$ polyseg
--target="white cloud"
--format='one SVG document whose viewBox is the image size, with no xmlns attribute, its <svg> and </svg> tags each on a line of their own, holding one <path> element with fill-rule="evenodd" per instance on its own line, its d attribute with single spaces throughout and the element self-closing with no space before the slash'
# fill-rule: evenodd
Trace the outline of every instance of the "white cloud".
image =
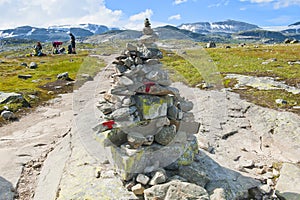
<svg viewBox="0 0 300 200">
<path fill-rule="evenodd" d="M 0 25 L 0 29 L 11 28 L 18 26 L 28 25 L 40 27 L 46 27 L 50 25 L 72 24 L 85 23 L 95 23 L 110 26 L 117 26 L 117 22 L 120 20 L 123 15 L 122 11 L 118 10 L 111 10 L 105 7 L 105 0 L 83 0 L 74 2 L 74 0 L 41 0 L 35 1 L 13 0 L 0 0 L 0 8 L 1 12 Z"/>
<path fill-rule="evenodd" d="M 300 0 L 278 0 L 280 1 L 276 1 L 274 5 L 275 9 L 278 9 L 282 7 L 288 7 L 294 5 L 300 6 Z"/>
<path fill-rule="evenodd" d="M 240 2 L 244 2 L 248 1 L 252 3 L 263 4 L 272 4 L 272 5 L 275 9 L 279 9 L 284 7 L 295 6 L 300 6 L 300 0 L 240 0 Z"/>
<path fill-rule="evenodd" d="M 181 19 L 181 15 L 179 14 L 171 16 L 167 19 L 170 20 L 180 20 Z"/>
<path fill-rule="evenodd" d="M 131 21 L 135 21 L 144 20 L 145 18 L 149 18 L 153 15 L 153 11 L 150 9 L 146 9 L 146 10 L 140 13 L 130 16 L 129 20 Z"/>
<path fill-rule="evenodd" d="M 176 5 L 181 4 L 185 2 L 187 2 L 187 0 L 176 0 L 172 3 Z"/>
</svg>

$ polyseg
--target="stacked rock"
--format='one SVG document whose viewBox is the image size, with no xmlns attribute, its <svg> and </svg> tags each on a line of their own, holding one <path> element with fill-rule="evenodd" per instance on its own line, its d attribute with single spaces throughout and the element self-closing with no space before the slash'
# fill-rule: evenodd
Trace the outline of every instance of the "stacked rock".
<svg viewBox="0 0 300 200">
<path fill-rule="evenodd" d="M 93 128 L 96 133 L 96 138 L 110 148 L 110 152 L 114 163 L 123 172 L 123 180 L 129 180 L 134 174 L 143 173 L 148 173 L 175 163 L 177 165 L 187 165 L 193 163 L 194 156 L 198 149 L 197 141 L 194 135 L 198 132 L 199 124 L 193 121 L 193 116 L 189 112 L 193 107 L 193 103 L 182 98 L 179 93 L 178 89 L 170 86 L 172 82 L 169 78 L 167 71 L 162 69 L 162 65 L 159 59 L 162 58 L 162 53 L 154 44 L 158 37 L 152 30 L 148 19 L 146 19 L 143 31 L 144 35 L 139 40 L 139 45 L 126 44 L 126 49 L 121 55 L 117 57 L 113 63 L 116 72 L 112 75 L 113 83 L 112 87 L 105 93 L 97 106 L 103 114 L 103 122 Z"/>
</svg>

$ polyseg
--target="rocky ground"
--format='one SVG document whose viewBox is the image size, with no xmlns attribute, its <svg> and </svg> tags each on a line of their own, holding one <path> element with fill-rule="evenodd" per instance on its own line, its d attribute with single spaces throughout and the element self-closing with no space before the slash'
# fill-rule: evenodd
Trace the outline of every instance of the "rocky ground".
<svg viewBox="0 0 300 200">
<path fill-rule="evenodd" d="M 47 106 L 39 108 L 34 112 L 13 123 L 0 127 L 0 199 L 78 199 L 138 199 L 135 195 L 124 187 L 117 171 L 107 158 L 106 154 L 97 147 L 98 143 L 88 135 L 84 135 L 82 130 L 89 130 L 97 124 L 99 114 L 95 107 L 101 93 L 110 87 L 110 76 L 112 69 L 109 64 L 104 70 L 73 93 L 64 94 L 54 100 Z M 251 193 L 253 199 L 276 199 L 280 195 L 288 199 L 299 199 L 300 189 L 298 185 L 300 177 L 299 173 L 300 149 L 300 116 L 287 112 L 280 112 L 257 106 L 240 99 L 238 95 L 228 91 L 202 90 L 188 87 L 179 82 L 172 85 L 180 90 L 181 95 L 192 101 L 194 105 L 193 112 L 195 120 L 201 124 L 200 130 L 197 135 L 200 151 L 192 165 L 186 168 L 180 173 L 190 182 L 198 182 L 191 176 L 196 173 L 204 174 L 209 181 L 205 188 L 209 193 L 211 199 L 232 199 L 245 191 Z M 115 55 L 98 57 L 111 63 Z M 224 194 L 224 190 L 231 189 L 231 194 Z M 276 189 L 278 196 L 274 193 Z"/>
</svg>

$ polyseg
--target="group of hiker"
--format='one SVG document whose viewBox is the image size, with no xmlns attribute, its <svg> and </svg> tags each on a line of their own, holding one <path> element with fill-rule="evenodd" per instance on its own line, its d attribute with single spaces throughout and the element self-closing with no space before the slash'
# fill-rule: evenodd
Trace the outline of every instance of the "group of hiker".
<svg viewBox="0 0 300 200">
<path fill-rule="evenodd" d="M 65 53 L 66 49 L 63 47 L 60 46 L 64 43 L 59 41 L 55 41 L 53 42 L 52 43 L 52 53 L 55 54 L 61 54 Z M 67 53 L 70 54 L 76 54 L 75 40 L 75 36 L 71 33 L 69 33 L 70 39 L 70 44 L 68 46 Z M 42 47 L 41 42 L 38 41 L 34 47 L 34 51 L 33 56 L 45 56 L 46 54 L 42 52 Z"/>
</svg>

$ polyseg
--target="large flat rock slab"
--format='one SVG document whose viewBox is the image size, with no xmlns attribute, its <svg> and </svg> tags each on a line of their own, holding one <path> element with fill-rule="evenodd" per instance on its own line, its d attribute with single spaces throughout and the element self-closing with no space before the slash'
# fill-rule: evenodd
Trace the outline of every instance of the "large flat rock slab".
<svg viewBox="0 0 300 200">
<path fill-rule="evenodd" d="M 48 107 L 40 107 L 35 110 L 34 113 L 23 117 L 20 120 L 4 126 L 0 127 L 0 176 L 12 185 L 14 189 L 10 193 L 14 193 L 18 185 L 24 167 L 28 162 L 39 159 L 43 154 L 47 154 L 51 148 L 55 148 L 56 144 L 64 135 L 68 133 L 71 128 L 71 124 L 73 115 L 72 108 L 72 94 L 64 94 L 57 98 L 50 101 Z M 36 178 L 32 178 L 33 181 Z"/>
<path fill-rule="evenodd" d="M 280 171 L 280 176 L 277 183 L 276 188 L 276 194 L 280 197 L 287 200 L 299 200 L 300 198 L 300 167 L 294 164 L 288 163 L 284 163 Z"/>
</svg>

